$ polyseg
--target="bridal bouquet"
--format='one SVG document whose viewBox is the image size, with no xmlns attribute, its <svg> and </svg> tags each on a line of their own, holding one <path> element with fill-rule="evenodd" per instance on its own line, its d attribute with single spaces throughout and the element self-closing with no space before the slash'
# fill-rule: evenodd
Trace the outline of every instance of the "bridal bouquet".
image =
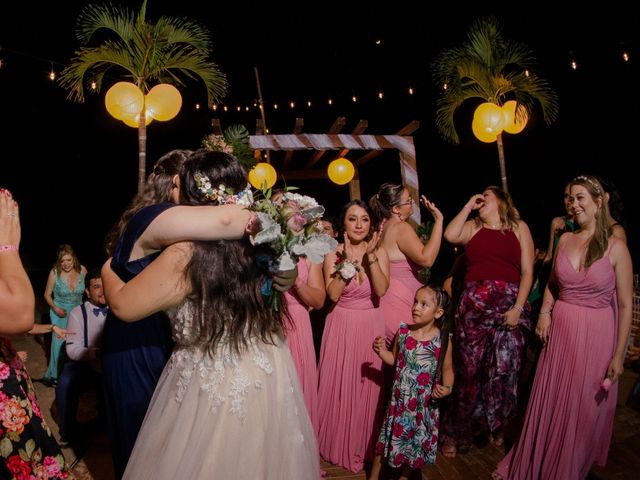
<svg viewBox="0 0 640 480">
<path fill-rule="evenodd" d="M 252 236 L 252 244 L 257 245 L 267 245 L 273 253 L 268 260 L 269 271 L 273 274 L 279 271 L 285 271 L 292 270 L 296 267 L 299 257 L 304 256 L 314 263 L 322 263 L 325 255 L 337 248 L 337 241 L 322 232 L 320 221 L 325 209 L 311 197 L 291 192 L 295 189 L 289 186 L 284 193 L 273 194 L 272 189 L 264 189 L 256 193 L 254 202 L 248 209 L 255 211 L 261 225 L 259 232 Z M 282 299 L 281 293 L 272 288 L 270 281 L 265 287 L 264 293 L 269 296 L 271 307 L 278 309 Z"/>
</svg>

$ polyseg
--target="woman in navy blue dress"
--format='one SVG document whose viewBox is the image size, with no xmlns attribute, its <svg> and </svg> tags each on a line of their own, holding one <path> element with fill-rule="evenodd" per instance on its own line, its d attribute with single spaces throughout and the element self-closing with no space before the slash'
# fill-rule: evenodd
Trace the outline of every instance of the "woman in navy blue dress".
<svg viewBox="0 0 640 480">
<path fill-rule="evenodd" d="M 233 239 L 242 238 L 251 214 L 240 205 L 228 205 L 213 207 L 178 206 L 178 175 L 181 165 L 191 152 L 176 149 L 159 159 L 147 181 L 144 191 L 136 197 L 107 240 L 107 249 L 112 258 L 112 268 L 123 281 L 129 281 L 144 269 L 160 252 L 162 248 L 172 243 L 187 239 L 202 240 Z M 102 358 L 108 426 L 116 478 L 121 478 L 147 410 L 158 380 L 173 348 L 168 320 L 161 312 L 135 323 L 124 323 L 109 311 L 103 334 Z"/>
</svg>

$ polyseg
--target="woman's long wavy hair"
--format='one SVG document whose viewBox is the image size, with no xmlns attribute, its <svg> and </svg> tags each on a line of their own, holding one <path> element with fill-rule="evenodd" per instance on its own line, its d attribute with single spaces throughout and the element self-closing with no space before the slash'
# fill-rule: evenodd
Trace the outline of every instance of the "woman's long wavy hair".
<svg viewBox="0 0 640 480">
<path fill-rule="evenodd" d="M 604 255 L 608 248 L 608 239 L 612 234 L 612 230 L 610 224 L 610 218 L 608 206 L 604 196 L 605 190 L 596 177 L 589 175 L 581 175 L 570 181 L 570 186 L 579 185 L 584 187 L 598 207 L 595 216 L 596 226 L 595 231 L 589 242 L 585 259 L 585 267 L 589 267 Z"/>
<path fill-rule="evenodd" d="M 60 274 L 62 270 L 61 268 L 61 264 L 63 256 L 68 255 L 72 256 L 73 262 L 73 269 L 80 274 L 81 270 L 81 265 L 77 256 L 74 250 L 71 245 L 65 244 L 61 244 L 58 248 L 56 255 L 56 260 L 53 268 L 56 274 Z"/>
<path fill-rule="evenodd" d="M 516 209 L 511 196 L 501 188 L 497 186 L 488 186 L 483 191 L 483 192 L 488 190 L 494 193 L 498 201 L 498 212 L 502 225 L 509 229 L 516 229 L 519 224 L 520 216 L 518 210 Z M 481 222 L 479 217 L 475 217 L 477 222 Z"/>
<path fill-rule="evenodd" d="M 143 208 L 155 204 L 171 201 L 171 192 L 174 186 L 173 177 L 179 174 L 181 165 L 192 152 L 189 150 L 176 149 L 169 152 L 158 159 L 155 164 L 152 172 L 147 178 L 142 191 L 136 195 L 115 225 L 108 234 L 105 240 L 105 249 L 108 256 L 112 256 L 118 241 L 122 236 L 127 225 L 133 215 Z"/>
<path fill-rule="evenodd" d="M 206 338 L 210 354 L 215 352 L 222 339 L 236 352 L 240 352 L 246 348 L 252 339 L 273 344 L 275 337 L 283 332 L 283 310 L 275 311 L 268 306 L 266 297 L 262 293 L 263 282 L 268 272 L 262 271 L 255 259 L 261 254 L 260 248 L 252 245 L 247 239 L 237 240 L 204 241 L 193 242 L 192 256 L 185 271 L 185 278 L 192 284 L 190 297 L 194 307 L 194 326 L 201 338 Z M 237 159 L 229 154 L 201 149 L 194 152 L 183 164 L 180 175 L 180 203 L 188 205 L 216 205 L 217 201 L 209 200 L 195 183 L 195 173 L 208 177 L 211 185 L 217 186 L 221 184 L 235 193 L 247 188 L 247 173 Z"/>
</svg>

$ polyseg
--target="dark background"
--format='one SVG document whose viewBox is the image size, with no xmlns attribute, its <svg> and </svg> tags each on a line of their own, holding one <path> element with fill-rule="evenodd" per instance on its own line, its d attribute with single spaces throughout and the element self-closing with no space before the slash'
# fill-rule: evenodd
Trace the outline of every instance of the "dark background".
<svg viewBox="0 0 640 480">
<path fill-rule="evenodd" d="M 521 135 L 504 135 L 509 188 L 522 215 L 535 236 L 547 240 L 550 218 L 563 213 L 562 190 L 565 183 L 580 172 L 599 175 L 614 181 L 626 205 L 631 250 L 637 263 L 638 203 L 635 196 L 636 177 L 630 173 L 637 161 L 639 96 L 638 81 L 638 16 L 631 14 L 631 2 L 553 2 L 437 2 L 391 2 L 380 7 L 370 2 L 294 2 L 234 3 L 150 0 L 146 16 L 186 16 L 209 27 L 214 45 L 212 58 L 229 77 L 228 112 L 195 109 L 195 103 L 206 104 L 204 88 L 195 82 L 182 89 L 184 107 L 174 120 L 148 126 L 148 164 L 172 148 L 195 148 L 211 129 L 211 118 L 220 118 L 223 128 L 241 122 L 253 135 L 259 111 L 252 107 L 257 95 L 253 66 L 259 67 L 267 121 L 271 133 L 292 133 L 296 117 L 303 117 L 305 133 L 326 133 L 338 115 L 347 117 L 343 133 L 350 133 L 361 118 L 370 122 L 366 134 L 393 134 L 414 119 L 421 123 L 415 138 L 421 190 L 443 210 L 447 223 L 470 196 L 490 184 L 499 184 L 497 145 L 478 142 L 470 132 L 473 105 L 463 107 L 455 119 L 462 141 L 456 146 L 445 143 L 438 135 L 433 122 L 436 91 L 430 76 L 430 64 L 441 49 L 461 44 L 473 19 L 492 13 L 500 20 L 507 38 L 528 44 L 538 60 L 540 73 L 558 92 L 561 113 L 555 123 L 547 127 L 537 113 Z M 66 92 L 46 78 L 52 68 L 59 72 L 79 46 L 74 37 L 74 22 L 81 7 L 92 2 L 76 1 L 4 3 L 0 15 L 0 107 L 2 115 L 0 186 L 11 189 L 20 203 L 23 226 L 22 254 L 34 274 L 47 275 L 59 243 L 71 243 L 87 267 L 98 266 L 104 261 L 102 245 L 104 237 L 135 192 L 137 179 L 137 133 L 109 116 L 103 105 L 104 92 L 89 95 L 84 105 L 65 100 Z M 362 197 L 368 199 L 383 181 L 401 180 L 396 155 L 377 157 L 361 170 Z M 348 200 L 348 188 L 323 180 L 294 183 L 323 202 L 333 214 Z M 440 272 L 448 270 L 452 249 L 445 244 L 435 269 Z M 573 56 L 580 65 L 576 72 L 568 66 Z M 296 154 L 301 166 L 311 154 Z M 137 12 L 141 2 L 124 2 Z M 622 61 L 623 49 L 630 54 L 630 62 Z M 325 166 L 333 158 L 326 154 L 320 164 Z M 416 90 L 412 97 L 407 92 L 409 85 Z M 355 94 L 360 100 L 354 104 L 349 98 Z M 376 96 L 381 88 L 385 99 Z"/>
</svg>

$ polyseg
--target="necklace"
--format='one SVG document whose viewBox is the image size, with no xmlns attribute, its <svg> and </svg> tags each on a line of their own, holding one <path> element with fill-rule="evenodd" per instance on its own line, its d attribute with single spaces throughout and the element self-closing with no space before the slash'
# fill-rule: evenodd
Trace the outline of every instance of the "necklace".
<svg viewBox="0 0 640 480">
<path fill-rule="evenodd" d="M 497 224 L 493 224 L 486 222 L 483 221 L 483 224 L 492 229 L 497 229 L 501 228 L 502 224 L 502 222 L 500 222 Z"/>
</svg>

